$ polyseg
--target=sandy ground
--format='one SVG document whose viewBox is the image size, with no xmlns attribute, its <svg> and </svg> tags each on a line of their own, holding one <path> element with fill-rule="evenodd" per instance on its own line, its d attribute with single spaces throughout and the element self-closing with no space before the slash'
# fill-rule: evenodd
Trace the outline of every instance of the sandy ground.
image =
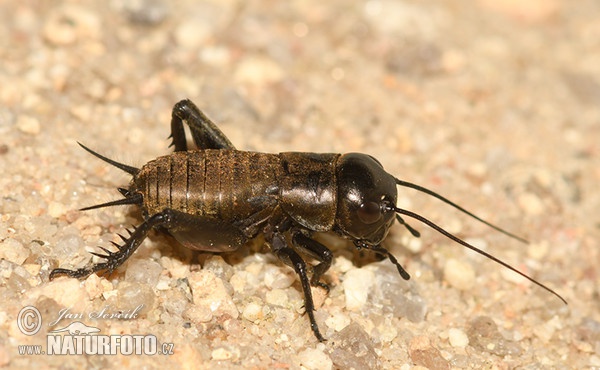
<svg viewBox="0 0 600 370">
<path fill-rule="evenodd" d="M 0 195 L 0 365 L 5 368 L 171 368 L 410 369 L 414 368 L 561 369 L 600 368 L 600 276 L 598 272 L 600 227 L 600 3 L 594 0 L 570 1 L 378 1 L 188 1 L 138 0 L 123 8 L 118 2 L 25 2 L 0 2 Z M 414 210 L 548 285 L 569 301 L 566 307 L 554 296 L 479 255 L 470 252 L 413 220 L 423 237 L 414 240 L 401 226 L 395 226 L 385 243 L 412 276 L 409 283 L 402 281 L 389 261 L 370 262 L 334 235 L 320 239 L 335 250 L 336 260 L 325 279 L 332 287 L 329 295 L 314 289 L 318 322 L 328 342 L 318 343 L 309 328 L 295 274 L 258 243 L 224 257 L 189 252 L 166 236 L 154 232 L 127 263 L 109 278 L 92 276 L 84 282 L 65 278 L 47 282 L 51 268 L 84 266 L 98 246 L 108 247 L 126 227 L 142 222 L 133 207 L 116 207 L 80 213 L 79 208 L 119 198 L 116 187 L 126 185 L 129 177 L 81 150 L 77 140 L 112 158 L 136 166 L 167 153 L 170 111 L 175 101 L 189 97 L 214 119 L 238 148 L 257 151 L 366 152 L 378 158 L 390 173 L 440 192 L 483 217 L 532 241 L 526 245 L 493 231 L 436 200 L 408 189 L 399 189 L 399 206 Z M 100 329 L 99 335 L 154 335 L 168 355 L 48 355 L 48 333 L 76 321 Z M 37 308 L 42 318 L 40 332 L 27 336 L 23 332 L 36 327 L 37 319 L 22 312 L 27 305 Z M 45 354 L 19 354 L 20 345 L 40 345 Z"/>
</svg>

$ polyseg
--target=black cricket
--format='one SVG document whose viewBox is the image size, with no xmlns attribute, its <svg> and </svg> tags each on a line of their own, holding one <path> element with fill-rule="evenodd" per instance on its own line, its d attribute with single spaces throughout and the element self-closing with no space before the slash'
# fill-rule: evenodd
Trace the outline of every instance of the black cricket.
<svg viewBox="0 0 600 370">
<path fill-rule="evenodd" d="M 63 275 L 83 279 L 98 271 L 110 274 L 130 257 L 153 228 L 165 230 L 188 249 L 210 252 L 230 252 L 262 233 L 266 242 L 279 259 L 294 269 L 300 279 L 307 313 L 315 336 L 320 341 L 324 341 L 315 319 L 311 285 L 330 290 L 320 279 L 331 266 L 333 254 L 327 247 L 311 238 L 314 232 L 333 232 L 353 242 L 357 249 L 366 249 L 390 259 L 403 279 L 411 278 L 392 254 L 381 245 L 395 221 L 405 226 L 413 236 L 419 237 L 419 233 L 405 222 L 401 215 L 413 218 L 429 226 L 454 241 L 481 254 L 526 278 L 566 302 L 559 294 L 504 262 L 451 234 L 422 216 L 396 206 L 398 185 L 418 190 L 437 198 L 485 224 L 521 242 L 527 241 L 485 221 L 431 190 L 396 178 L 386 172 L 376 159 L 366 154 L 325 154 L 294 152 L 272 154 L 237 150 L 223 133 L 189 100 L 181 100 L 172 109 L 171 136 L 174 153 L 154 159 L 138 169 L 109 159 L 80 144 L 86 151 L 133 176 L 129 187 L 117 189 L 125 198 L 81 209 L 86 210 L 110 206 L 134 204 L 141 207 L 144 221 L 126 237 L 119 234 L 124 244 L 113 243 L 117 250 L 113 251 L 100 247 L 106 254 L 91 253 L 105 260 L 76 270 L 57 268 L 50 273 L 50 279 Z M 183 123 L 188 124 L 197 150 L 188 150 Z M 307 264 L 305 256 L 317 261 L 315 265 Z"/>
</svg>

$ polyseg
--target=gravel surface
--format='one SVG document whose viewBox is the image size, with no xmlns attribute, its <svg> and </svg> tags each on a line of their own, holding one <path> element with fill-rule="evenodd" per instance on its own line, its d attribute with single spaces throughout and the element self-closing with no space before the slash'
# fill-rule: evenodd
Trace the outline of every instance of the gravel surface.
<svg viewBox="0 0 600 370">
<path fill-rule="evenodd" d="M 142 0 L 127 2 L 25 2 L 0 2 L 0 172 L 0 366 L 7 368 L 156 368 L 411 369 L 415 368 L 564 369 L 600 368 L 600 277 L 598 273 L 600 229 L 600 2 L 592 0 L 573 2 L 556 0 L 396 1 L 190 1 Z M 509 271 L 412 220 L 423 236 L 416 240 L 401 226 L 394 227 L 385 243 L 413 278 L 404 282 L 391 263 L 353 250 L 350 244 L 330 234 L 319 239 L 333 249 L 336 259 L 324 279 L 332 286 L 329 294 L 315 288 L 316 317 L 327 342 L 318 344 L 304 315 L 301 289 L 293 272 L 269 253 L 260 240 L 225 256 L 189 252 L 163 233 L 153 233 L 123 267 L 107 278 L 94 275 L 82 282 L 66 278 L 47 281 L 52 268 L 84 266 L 98 246 L 109 247 L 127 227 L 141 223 L 135 207 L 114 207 L 84 212 L 77 209 L 119 198 L 116 187 L 126 185 L 130 178 L 79 148 L 77 140 L 109 157 L 136 167 L 167 152 L 171 106 L 182 98 L 190 98 L 213 119 L 238 148 L 257 151 L 366 152 L 379 159 L 390 173 L 440 192 L 475 213 L 530 240 L 529 244 L 519 243 L 463 215 L 436 200 L 408 189 L 399 189 L 399 206 L 415 211 L 556 290 L 568 304 Z M 22 345 L 40 345 L 45 352 L 53 331 L 78 321 L 100 330 L 99 335 L 154 335 L 159 343 L 173 343 L 171 355 L 21 355 Z M 27 305 L 37 307 L 43 322 L 34 336 L 22 332 L 37 321 L 20 313 Z"/>
</svg>

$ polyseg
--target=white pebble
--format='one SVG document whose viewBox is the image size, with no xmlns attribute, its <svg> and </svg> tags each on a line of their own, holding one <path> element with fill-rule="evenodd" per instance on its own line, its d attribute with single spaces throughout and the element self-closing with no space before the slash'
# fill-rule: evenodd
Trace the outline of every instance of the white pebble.
<svg viewBox="0 0 600 370">
<path fill-rule="evenodd" d="M 528 192 L 520 195 L 518 199 L 518 203 L 521 208 L 530 215 L 540 215 L 545 211 L 545 207 L 542 200 L 536 195 Z"/>
<path fill-rule="evenodd" d="M 174 33 L 176 43 L 184 49 L 194 49 L 205 45 L 208 39 L 211 35 L 211 30 L 209 25 L 195 18 L 191 18 L 179 23 Z"/>
<path fill-rule="evenodd" d="M 385 324 L 381 325 L 378 329 L 381 341 L 385 343 L 386 342 L 390 342 L 398 336 L 398 331 L 396 327 L 386 322 Z"/>
<path fill-rule="evenodd" d="M 29 257 L 29 250 L 23 246 L 23 244 L 17 240 L 12 238 L 6 238 L 0 245 L 0 258 L 5 259 L 15 264 L 20 265 Z"/>
<path fill-rule="evenodd" d="M 28 134 L 35 135 L 39 134 L 41 130 L 40 122 L 37 118 L 29 116 L 22 115 L 18 117 L 16 124 L 17 128 L 21 131 Z"/>
<path fill-rule="evenodd" d="M 215 66 L 221 66 L 229 63 L 232 56 L 230 50 L 224 47 L 220 46 L 212 46 L 206 47 L 206 46 L 201 49 L 199 56 L 202 62 Z"/>
<path fill-rule="evenodd" d="M 56 246 L 53 250 L 54 254 L 58 260 L 68 260 L 72 256 L 80 253 L 85 246 L 83 239 L 79 235 L 75 234 L 67 234 L 57 239 Z"/>
<path fill-rule="evenodd" d="M 219 348 L 214 349 L 211 354 L 211 358 L 214 360 L 220 361 L 227 360 L 232 361 L 236 361 L 239 359 L 240 355 L 240 350 L 237 348 L 231 347 L 227 348 L 223 347 L 219 347 Z"/>
<path fill-rule="evenodd" d="M 156 295 L 153 290 L 147 285 L 125 281 L 121 281 L 117 288 L 117 305 L 120 310 L 132 309 L 141 306 L 140 314 L 145 314 L 152 310 L 156 301 Z"/>
<path fill-rule="evenodd" d="M 527 251 L 528 256 L 532 258 L 537 260 L 541 260 L 548 254 L 550 247 L 549 243 L 546 241 L 542 241 L 544 242 L 535 243 L 531 243 L 528 248 Z"/>
<path fill-rule="evenodd" d="M 265 270 L 264 281 L 266 286 L 272 289 L 284 289 L 290 287 L 294 280 L 294 276 L 290 274 L 286 274 L 279 266 L 272 265 L 274 266 L 267 266 Z"/>
<path fill-rule="evenodd" d="M 349 325 L 351 321 L 349 317 L 346 315 L 342 313 L 336 313 L 331 316 L 325 320 L 325 323 L 328 327 L 333 329 L 338 332 L 342 330 L 347 326 Z"/>
<path fill-rule="evenodd" d="M 246 83 L 255 84 L 261 84 L 274 83 L 280 81 L 284 75 L 283 71 L 279 65 L 272 60 L 265 57 L 250 57 L 242 60 L 235 72 L 235 80 L 240 84 Z"/>
<path fill-rule="evenodd" d="M 541 340 L 545 343 L 549 343 L 552 338 L 557 330 L 562 330 L 563 326 L 560 319 L 556 315 L 552 319 L 546 322 L 542 325 L 538 325 L 533 329 L 533 333 Z"/>
<path fill-rule="evenodd" d="M 163 291 L 171 289 L 170 278 L 166 276 L 160 276 L 158 281 L 156 284 L 155 289 L 160 290 L 158 291 Z"/>
<path fill-rule="evenodd" d="M 256 322 L 260 321 L 263 317 L 262 305 L 259 304 L 255 302 L 251 302 L 245 306 L 242 312 L 242 317 L 249 321 L 253 322 L 257 323 Z"/>
<path fill-rule="evenodd" d="M 317 347 L 314 349 L 310 348 L 303 351 L 298 354 L 302 367 L 307 369 L 322 370 L 327 370 L 332 369 L 333 363 L 330 357 L 325 353 Z"/>
<path fill-rule="evenodd" d="M 162 269 L 161 265 L 156 262 L 152 260 L 146 259 L 133 259 L 128 265 L 126 272 L 126 280 L 128 281 L 141 283 L 150 285 L 154 287 L 157 283 L 161 273 L 162 273 Z"/>
<path fill-rule="evenodd" d="M 423 248 L 423 242 L 421 238 L 416 238 L 411 235 L 404 235 L 401 239 L 401 244 L 406 247 L 409 251 L 416 254 L 421 252 Z"/>
<path fill-rule="evenodd" d="M 243 293 L 246 287 L 246 281 L 247 283 L 246 275 L 248 275 L 249 274 L 245 271 L 239 271 L 235 273 L 234 273 L 232 277 L 230 278 L 229 282 L 236 293 Z"/>
<path fill-rule="evenodd" d="M 67 207 L 63 204 L 55 201 L 51 201 L 48 205 L 48 213 L 51 217 L 56 218 L 57 218 L 63 215 L 67 212 Z"/>
<path fill-rule="evenodd" d="M 346 307 L 350 310 L 358 310 L 362 308 L 367 301 L 369 293 L 374 283 L 375 274 L 371 271 L 366 269 L 355 269 L 347 272 L 344 277 L 343 284 L 345 295 Z"/>
<path fill-rule="evenodd" d="M 191 288 L 193 297 L 193 305 L 202 306 L 209 308 L 214 316 L 221 316 L 226 314 L 234 318 L 238 317 L 239 313 L 235 305 L 222 280 L 217 278 L 213 272 L 205 270 L 192 272 L 189 277 L 189 284 Z"/>
<path fill-rule="evenodd" d="M 454 328 L 450 328 L 448 332 L 448 338 L 450 343 L 452 347 L 459 347 L 463 348 L 467 346 L 469 344 L 469 340 L 467 334 L 463 331 L 459 329 Z"/>
<path fill-rule="evenodd" d="M 44 37 L 50 44 L 59 46 L 71 44 L 79 40 L 86 40 L 98 38 L 102 30 L 101 21 L 95 13 L 82 7 L 73 5 L 66 5 L 52 10 L 45 19 L 44 27 L 42 32 Z"/>
<path fill-rule="evenodd" d="M 54 299 L 60 306 L 67 307 L 80 307 L 87 299 L 87 292 L 83 289 L 80 288 L 80 283 L 78 280 L 69 278 L 59 278 L 61 279 L 56 279 L 41 287 L 41 295 Z"/>
<path fill-rule="evenodd" d="M 94 299 L 100 297 L 104 293 L 113 289 L 112 284 L 108 280 L 100 278 L 97 274 L 91 274 L 84 282 L 84 287 L 88 295 L 89 299 Z"/>
<path fill-rule="evenodd" d="M 473 269 L 470 264 L 460 261 L 456 259 L 449 259 L 446 263 L 444 267 L 444 277 L 447 282 L 452 286 L 458 289 L 463 290 L 468 290 L 472 288 L 474 284 L 475 280 L 475 273 Z"/>
<path fill-rule="evenodd" d="M 338 256 L 340 257 L 336 257 L 334 261 L 334 265 L 338 271 L 339 270 L 342 273 L 346 273 L 354 268 L 353 262 L 345 257 L 343 256 Z"/>
<path fill-rule="evenodd" d="M 284 289 L 274 289 L 272 290 L 267 292 L 266 295 L 266 303 L 282 307 L 286 307 L 288 305 L 289 301 L 287 293 Z"/>
<path fill-rule="evenodd" d="M 208 322 L 212 320 L 213 316 L 212 312 L 209 307 L 203 306 L 195 306 L 191 305 L 184 311 L 183 316 L 184 318 L 189 320 L 195 323 L 199 323 Z"/>
</svg>

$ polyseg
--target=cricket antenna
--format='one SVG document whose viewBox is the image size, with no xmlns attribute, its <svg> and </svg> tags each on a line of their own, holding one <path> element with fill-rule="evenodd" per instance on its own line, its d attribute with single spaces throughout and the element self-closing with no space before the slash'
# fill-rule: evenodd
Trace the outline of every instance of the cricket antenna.
<svg viewBox="0 0 600 370">
<path fill-rule="evenodd" d="M 461 239 L 445 230 L 431 221 L 420 215 L 413 212 L 390 205 L 388 206 L 397 213 L 413 218 L 425 224 L 455 242 L 486 257 L 512 271 L 518 274 L 554 295 L 562 301 L 566 306 L 567 301 L 559 294 L 550 288 L 518 270 L 505 262 L 482 250 Z M 471 213 L 464 211 L 469 215 Z M 484 221 L 484 223 L 488 223 Z"/>
<path fill-rule="evenodd" d="M 422 186 L 395 178 L 396 184 L 402 186 L 414 189 L 421 192 L 425 193 L 438 199 L 468 215 L 473 218 L 494 229 L 504 234 L 525 244 L 529 244 L 529 242 L 525 239 L 509 232 L 483 219 L 468 211 L 462 207 L 437 193 L 433 191 Z"/>
</svg>

